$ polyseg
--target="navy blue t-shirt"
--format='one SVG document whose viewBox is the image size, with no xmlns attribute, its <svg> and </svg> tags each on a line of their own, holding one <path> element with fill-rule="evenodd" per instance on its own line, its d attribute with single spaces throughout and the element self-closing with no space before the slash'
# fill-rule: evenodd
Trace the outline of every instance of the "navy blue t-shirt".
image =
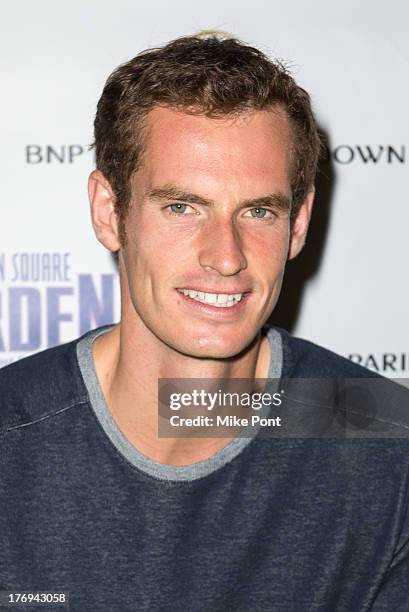
<svg viewBox="0 0 409 612">
<path fill-rule="evenodd" d="M 283 407 L 283 418 L 293 419 L 291 434 L 235 440 L 209 459 L 192 466 L 165 466 L 149 459 L 132 446 L 113 421 L 98 383 L 92 361 L 92 340 L 107 329 L 103 328 L 86 334 L 82 339 L 40 353 L 0 370 L 0 589 L 15 592 L 69 592 L 70 610 L 77 612 L 179 612 L 265 611 L 284 612 L 404 612 L 409 610 L 409 518 L 408 514 L 409 422 L 408 391 L 389 381 L 374 398 L 365 389 L 339 390 L 339 380 L 369 377 L 380 380 L 362 368 L 318 346 L 290 336 L 285 331 L 270 327 L 268 334 L 281 379 L 338 381 L 336 395 L 348 409 L 337 413 L 329 399 L 300 402 L 295 384 L 294 401 Z M 304 420 L 307 430 L 297 433 L 297 426 Z M 307 429 L 317 416 L 318 430 Z M 31 609 L 54 609 L 39 606 Z"/>
</svg>

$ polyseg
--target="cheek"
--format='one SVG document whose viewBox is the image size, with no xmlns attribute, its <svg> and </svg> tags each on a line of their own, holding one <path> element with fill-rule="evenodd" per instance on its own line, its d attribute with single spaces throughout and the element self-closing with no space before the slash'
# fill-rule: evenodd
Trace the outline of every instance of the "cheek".
<svg viewBox="0 0 409 612">
<path fill-rule="evenodd" d="M 125 260 L 128 279 L 132 293 L 140 300 L 156 298 L 167 289 L 175 274 L 187 268 L 186 260 L 188 251 L 186 245 L 168 236 L 159 236 L 157 231 L 150 234 L 138 236 L 135 232 L 132 244 L 128 245 Z"/>
<path fill-rule="evenodd" d="M 246 242 L 247 252 L 252 255 L 249 257 L 254 267 L 254 272 L 270 278 L 275 278 L 284 267 L 288 257 L 289 241 L 289 232 L 286 226 L 275 228 L 273 232 L 267 232 L 263 233 L 259 232 L 257 236 L 249 236 Z"/>
<path fill-rule="evenodd" d="M 133 224 L 134 230 L 132 234 L 135 247 L 136 253 L 143 258 L 153 258 L 157 260 L 161 259 L 165 263 L 169 260 L 169 256 L 176 257 L 180 257 L 186 253 L 186 246 L 188 242 L 192 240 L 192 228 L 175 222 L 169 222 L 158 210 L 152 211 L 147 209 L 141 211 L 134 219 Z"/>
</svg>

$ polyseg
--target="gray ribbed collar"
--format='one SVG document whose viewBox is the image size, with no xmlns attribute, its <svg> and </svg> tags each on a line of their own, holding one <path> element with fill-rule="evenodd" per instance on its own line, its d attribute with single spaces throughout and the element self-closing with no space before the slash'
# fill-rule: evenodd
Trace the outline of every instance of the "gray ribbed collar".
<svg viewBox="0 0 409 612">
<path fill-rule="evenodd" d="M 237 456 L 254 438 L 259 430 L 255 427 L 249 428 L 249 432 L 243 430 L 240 435 L 227 444 L 208 459 L 192 464 L 184 466 L 177 466 L 162 464 L 147 457 L 135 448 L 124 435 L 113 418 L 104 397 L 97 377 L 93 358 L 92 343 L 98 336 L 109 331 L 113 326 L 109 326 L 90 331 L 77 343 L 77 359 L 84 382 L 87 389 L 91 406 L 102 428 L 109 439 L 116 448 L 132 465 L 151 476 L 161 480 L 174 481 L 189 481 L 201 478 L 219 469 Z M 276 390 L 282 374 L 283 351 L 281 335 L 277 329 L 272 327 L 263 329 L 270 341 L 271 355 L 268 376 L 270 380 L 268 390 L 271 394 Z M 260 417 L 268 416 L 270 407 L 266 406 L 259 411 Z"/>
</svg>

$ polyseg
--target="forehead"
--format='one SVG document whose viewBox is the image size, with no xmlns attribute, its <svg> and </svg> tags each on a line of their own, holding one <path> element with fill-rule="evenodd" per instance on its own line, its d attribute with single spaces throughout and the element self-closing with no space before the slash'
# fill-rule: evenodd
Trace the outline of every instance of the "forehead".
<svg viewBox="0 0 409 612">
<path fill-rule="evenodd" d="M 253 192 L 255 183 L 259 185 L 261 191 L 275 188 L 285 192 L 289 190 L 289 164 L 291 140 L 290 126 L 284 111 L 278 108 L 271 111 L 248 111 L 234 117 L 212 118 L 201 115 L 194 115 L 171 108 L 158 107 L 149 112 L 146 119 L 146 143 L 143 163 L 138 175 L 148 189 L 157 186 L 161 183 L 175 183 L 190 190 L 194 187 L 210 191 L 222 186 L 225 190 L 228 185 L 232 191 L 240 190 L 242 196 L 246 191 Z M 255 194 L 248 192 L 249 197 Z"/>
</svg>

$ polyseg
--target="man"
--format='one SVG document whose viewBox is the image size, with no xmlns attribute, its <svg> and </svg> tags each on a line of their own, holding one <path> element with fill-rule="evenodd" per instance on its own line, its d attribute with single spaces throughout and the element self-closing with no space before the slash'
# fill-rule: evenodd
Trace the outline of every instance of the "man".
<svg viewBox="0 0 409 612">
<path fill-rule="evenodd" d="M 68 592 L 72 611 L 164 610 L 385 611 L 409 609 L 409 558 L 407 394 L 386 381 L 374 397 L 371 387 L 333 386 L 333 380 L 368 379 L 374 385 L 382 380 L 342 358 L 266 324 L 278 299 L 286 262 L 303 248 L 311 215 L 320 142 L 307 95 L 281 66 L 273 63 L 259 51 L 234 39 L 201 36 L 180 38 L 159 49 L 145 51 L 110 75 L 100 99 L 95 122 L 96 170 L 90 175 L 89 188 L 93 226 L 99 242 L 118 255 L 122 305 L 120 324 L 93 330 L 77 341 L 38 354 L 1 371 L 1 442 L 0 587 L 7 592 Z M 289 403 L 282 405 L 283 434 L 263 436 L 258 428 L 244 436 L 234 427 L 228 437 L 216 435 L 163 437 L 158 434 L 158 381 L 163 379 L 256 380 L 281 381 L 280 390 L 285 397 L 286 381 L 310 380 L 311 384 L 290 386 Z"/>
</svg>

